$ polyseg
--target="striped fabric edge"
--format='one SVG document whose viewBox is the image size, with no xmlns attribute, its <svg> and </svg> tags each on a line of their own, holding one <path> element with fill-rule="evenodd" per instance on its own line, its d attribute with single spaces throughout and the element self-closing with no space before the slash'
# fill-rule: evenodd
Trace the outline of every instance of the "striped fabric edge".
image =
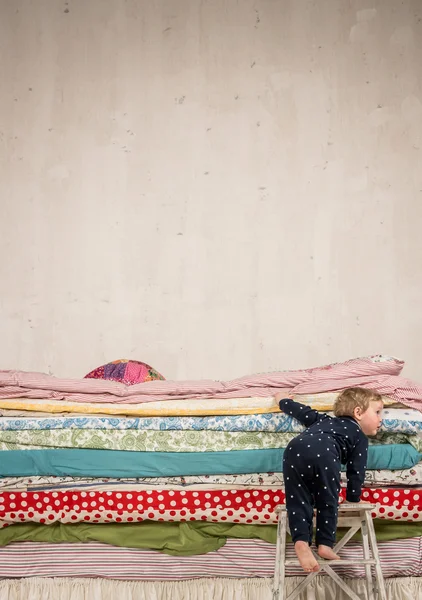
<svg viewBox="0 0 422 600">
<path fill-rule="evenodd" d="M 219 550 L 202 555 L 179 557 L 163 554 L 157 551 L 115 547 L 95 542 L 84 544 L 71 544 L 67 543 L 55 544 L 30 542 L 15 543 L 0 549 L 0 578 L 23 577 L 100 577 L 112 579 L 143 580 L 159 580 L 170 581 L 208 577 L 246 578 L 253 577 L 271 577 L 274 572 L 276 547 L 262 540 L 231 539 Z M 384 577 L 415 577 L 422 576 L 422 538 L 418 537 L 388 542 L 379 542 L 378 547 Z M 350 543 L 340 552 L 341 558 L 354 561 L 362 557 L 362 544 Z M 364 577 L 364 569 L 357 565 L 335 566 L 336 572 L 343 577 Z M 287 576 L 303 576 L 302 568 L 293 566 L 287 568 Z M 293 544 L 287 543 L 286 558 L 291 559 L 295 558 Z M 396 558 L 399 554 L 401 558 L 399 564 Z"/>
<path fill-rule="evenodd" d="M 28 373 L 17 371 L 0 371 L 0 397 L 7 398 L 19 397 L 69 399 L 78 402 L 103 402 L 107 399 L 112 402 L 140 403 L 151 402 L 155 400 L 172 400 L 176 397 L 187 399 L 200 397 L 205 398 L 229 398 L 233 396 L 269 396 L 281 389 L 300 394 L 340 390 L 352 386 L 362 386 L 377 390 L 384 395 L 393 397 L 397 401 L 413 406 L 422 400 L 422 387 L 411 381 L 398 376 L 403 367 L 403 362 L 390 357 L 372 356 L 310 369 L 277 372 L 247 376 L 229 381 L 196 380 L 186 381 L 162 381 L 158 380 L 129 386 L 114 382 L 92 379 L 84 380 L 60 379 L 39 373 Z"/>
<path fill-rule="evenodd" d="M 119 397 L 134 396 L 141 392 L 151 395 L 170 394 L 178 393 L 183 394 L 205 394 L 236 389 L 247 389 L 251 387 L 273 386 L 290 388 L 304 381 L 320 378 L 324 380 L 338 380 L 349 376 L 400 375 L 405 362 L 393 357 L 379 355 L 373 356 L 354 358 L 341 362 L 305 369 L 281 371 L 248 375 L 235 379 L 226 381 L 212 380 L 157 380 L 128 386 L 121 383 L 108 380 L 88 379 L 59 378 L 38 372 L 28 372 L 13 370 L 5 371 L 0 369 L 0 388 L 19 387 L 26 389 L 35 389 L 91 394 L 107 394 Z"/>
</svg>

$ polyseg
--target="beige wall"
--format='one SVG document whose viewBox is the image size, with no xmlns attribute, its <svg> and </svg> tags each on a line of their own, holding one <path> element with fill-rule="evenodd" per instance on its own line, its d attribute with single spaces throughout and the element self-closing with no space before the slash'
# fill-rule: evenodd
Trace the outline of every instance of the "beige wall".
<svg viewBox="0 0 422 600">
<path fill-rule="evenodd" d="M 381 351 L 407 360 L 406 375 L 422 380 L 422 229 L 422 3 L 418 0 L 73 0 L 0 0 L 0 207 L 1 367 L 48 371 L 60 376 L 79 376 L 105 361 L 125 357 L 148 361 L 169 378 L 230 378 L 253 372 L 311 366 Z"/>
</svg>

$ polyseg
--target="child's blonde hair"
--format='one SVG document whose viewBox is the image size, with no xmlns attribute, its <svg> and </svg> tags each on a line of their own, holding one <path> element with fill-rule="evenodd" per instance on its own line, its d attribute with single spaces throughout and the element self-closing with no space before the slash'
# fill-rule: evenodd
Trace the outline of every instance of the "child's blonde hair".
<svg viewBox="0 0 422 600">
<path fill-rule="evenodd" d="M 370 402 L 382 401 L 381 395 L 375 391 L 359 387 L 352 387 L 354 388 L 349 388 L 340 393 L 334 404 L 333 410 L 336 417 L 347 416 L 353 416 L 354 410 L 356 407 L 360 407 L 363 412 L 368 409 Z"/>
</svg>

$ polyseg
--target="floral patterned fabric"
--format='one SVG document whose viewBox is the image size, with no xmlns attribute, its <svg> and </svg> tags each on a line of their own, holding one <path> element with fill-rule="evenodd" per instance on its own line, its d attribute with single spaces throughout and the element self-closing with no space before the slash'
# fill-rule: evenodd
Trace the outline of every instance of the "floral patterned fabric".
<svg viewBox="0 0 422 600">
<path fill-rule="evenodd" d="M 403 444 L 407 443 L 412 445 L 418 452 L 422 453 L 422 439 L 421 435 L 409 435 L 405 433 L 383 433 L 379 434 L 374 438 L 369 438 L 369 444 L 374 445 L 399 444 Z"/>
<path fill-rule="evenodd" d="M 292 433 L 240 432 L 200 431 L 99 430 L 78 429 L 64 430 L 8 431 L 0 431 L 0 450 L 36 449 L 51 448 L 85 448 L 150 452 L 194 452 L 242 450 L 269 448 L 283 448 L 298 434 Z"/>
<path fill-rule="evenodd" d="M 114 450 L 172 452 L 205 452 L 260 449 L 267 448 L 285 448 L 288 444 L 297 434 L 293 433 L 247 432 L 204 431 L 180 430 L 176 431 L 130 430 L 47 429 L 45 430 L 24 430 L 0 431 L 0 450 L 16 450 L 52 448 L 85 448 Z M 422 451 L 422 438 L 402 433 L 385 433 L 378 437 L 370 440 L 370 444 L 375 445 L 384 444 L 412 444 L 418 451 Z"/>
<path fill-rule="evenodd" d="M 38 418 L 22 416 L 18 418 L 6 416 L 0 419 L 0 430 L 33 430 L 56 429 L 99 429 L 122 430 L 132 429 L 143 430 L 185 430 L 200 431 L 204 430 L 215 431 L 234 431 L 243 432 L 252 431 L 276 433 L 300 433 L 304 428 L 299 422 L 288 415 L 279 412 L 247 415 L 226 415 L 201 417 L 191 416 L 145 417 L 114 417 L 86 416 L 44 417 Z"/>
<path fill-rule="evenodd" d="M 18 418 L 5 416 L 0 419 L 0 430 L 79 429 L 109 429 L 118 430 L 129 429 L 152 430 L 190 430 L 197 431 L 204 430 L 227 431 L 257 431 L 279 433 L 299 433 L 305 428 L 294 418 L 281 412 L 275 413 L 268 412 L 261 414 L 208 416 L 204 417 L 186 416 L 148 417 L 66 416 L 28 417 L 22 416 Z M 380 432 L 398 432 L 412 434 L 422 433 L 422 412 L 415 409 L 405 409 L 392 408 L 383 410 L 383 418 Z"/>
</svg>

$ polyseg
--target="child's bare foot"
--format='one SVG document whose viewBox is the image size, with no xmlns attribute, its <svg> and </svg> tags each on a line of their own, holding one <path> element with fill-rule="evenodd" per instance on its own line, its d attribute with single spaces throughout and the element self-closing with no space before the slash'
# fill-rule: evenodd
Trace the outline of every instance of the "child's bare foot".
<svg viewBox="0 0 422 600">
<path fill-rule="evenodd" d="M 302 541 L 297 541 L 295 544 L 295 551 L 301 566 L 305 572 L 319 572 L 319 565 L 312 552 L 309 546 L 306 542 Z"/>
<path fill-rule="evenodd" d="M 318 555 L 322 558 L 330 560 L 340 560 L 340 556 L 334 553 L 334 551 L 330 547 L 323 545 L 319 545 L 318 548 Z"/>
</svg>

